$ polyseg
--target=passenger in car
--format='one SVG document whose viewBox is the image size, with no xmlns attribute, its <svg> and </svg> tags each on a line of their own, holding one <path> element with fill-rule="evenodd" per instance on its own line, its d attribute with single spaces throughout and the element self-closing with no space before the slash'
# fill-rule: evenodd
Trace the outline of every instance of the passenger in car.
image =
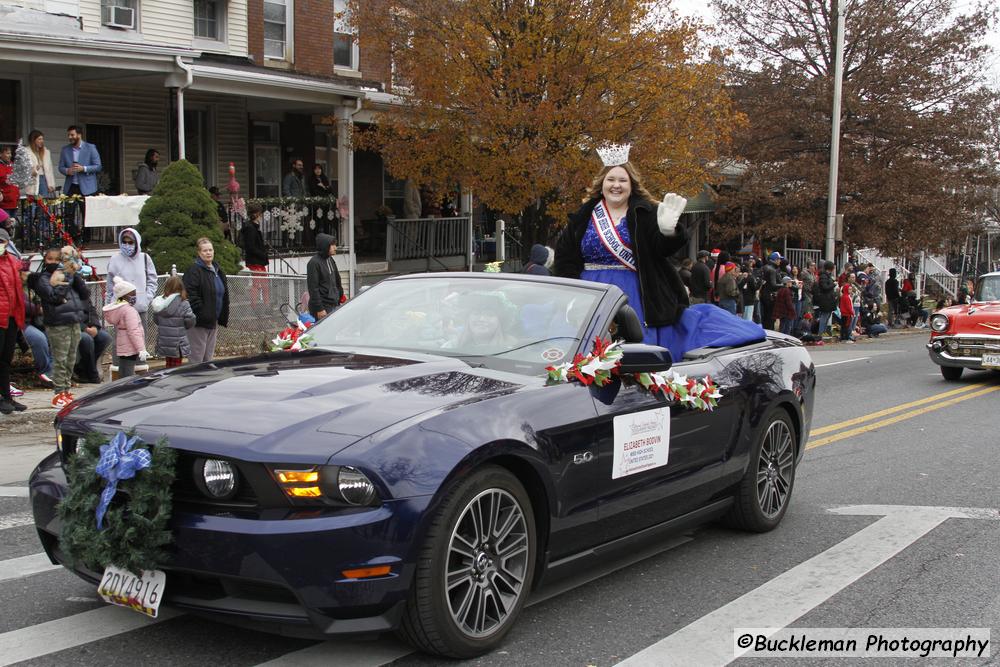
<svg viewBox="0 0 1000 667">
<path fill-rule="evenodd" d="M 639 318 L 644 331 L 644 342 L 669 348 L 674 359 L 680 359 L 689 349 L 740 345 L 763 340 L 766 336 L 759 325 L 741 319 L 711 304 L 691 304 L 679 273 L 669 258 L 688 244 L 686 228 L 678 224 L 687 201 L 673 192 L 658 203 L 644 186 L 637 170 L 628 160 L 628 146 L 612 146 L 598 150 L 604 166 L 592 183 L 582 206 L 571 215 L 557 242 L 554 270 L 556 275 L 612 284 L 622 289 Z"/>
</svg>

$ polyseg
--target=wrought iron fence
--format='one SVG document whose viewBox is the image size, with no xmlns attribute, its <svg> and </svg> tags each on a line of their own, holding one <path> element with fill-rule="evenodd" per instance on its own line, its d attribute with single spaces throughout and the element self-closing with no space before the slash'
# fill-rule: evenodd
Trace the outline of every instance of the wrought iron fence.
<svg viewBox="0 0 1000 667">
<path fill-rule="evenodd" d="M 228 326 L 220 328 L 215 351 L 216 356 L 237 356 L 254 354 L 268 349 L 268 344 L 280 330 L 287 326 L 282 307 L 285 303 L 294 311 L 306 290 L 306 276 L 240 273 L 226 277 L 230 298 L 230 308 Z M 105 281 L 88 282 L 91 293 L 91 299 L 99 315 L 103 318 L 101 309 L 105 301 Z M 146 349 L 153 355 L 156 346 L 157 328 L 151 311 L 146 318 L 145 329 Z M 161 293 L 167 275 L 158 277 L 157 293 Z"/>
<path fill-rule="evenodd" d="M 805 268 L 807 260 L 813 260 L 818 266 L 822 258 L 822 250 L 795 248 L 789 247 L 785 249 L 785 253 L 789 266 L 797 266 L 801 269 Z"/>
</svg>

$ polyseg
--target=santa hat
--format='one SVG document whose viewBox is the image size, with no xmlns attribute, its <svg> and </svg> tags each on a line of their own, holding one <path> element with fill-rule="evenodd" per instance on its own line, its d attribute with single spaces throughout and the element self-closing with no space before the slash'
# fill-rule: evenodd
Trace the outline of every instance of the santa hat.
<svg viewBox="0 0 1000 667">
<path fill-rule="evenodd" d="M 119 276 L 115 276 L 113 282 L 113 295 L 116 300 L 121 299 L 132 292 L 136 291 L 136 286 Z"/>
</svg>

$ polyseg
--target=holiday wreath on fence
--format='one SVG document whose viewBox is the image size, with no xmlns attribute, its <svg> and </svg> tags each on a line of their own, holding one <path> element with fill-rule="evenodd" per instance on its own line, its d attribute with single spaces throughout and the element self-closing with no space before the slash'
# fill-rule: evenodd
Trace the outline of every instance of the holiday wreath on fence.
<svg viewBox="0 0 1000 667">
<path fill-rule="evenodd" d="M 133 435 L 119 432 L 110 439 L 99 433 L 90 433 L 71 456 L 67 468 L 68 492 L 57 508 L 62 522 L 61 547 L 73 564 L 80 563 L 99 573 L 108 565 L 114 565 L 138 574 L 143 570 L 156 570 L 169 559 L 165 547 L 172 539 L 168 525 L 172 510 L 171 486 L 175 477 L 176 452 L 162 439 L 151 447 Z"/>
</svg>

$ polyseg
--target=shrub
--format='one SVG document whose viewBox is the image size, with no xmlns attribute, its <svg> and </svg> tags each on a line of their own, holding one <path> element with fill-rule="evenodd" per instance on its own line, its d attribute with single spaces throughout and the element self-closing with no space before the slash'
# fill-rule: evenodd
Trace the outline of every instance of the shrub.
<svg viewBox="0 0 1000 667">
<path fill-rule="evenodd" d="M 205 236 L 212 240 L 215 250 L 215 259 L 226 274 L 233 274 L 239 271 L 240 250 L 233 244 L 224 240 L 216 203 L 204 186 L 201 174 L 195 166 L 185 160 L 179 160 L 170 164 L 163 173 L 155 189 L 141 211 L 138 229 L 143 238 L 143 250 L 150 255 L 159 273 L 168 273 L 172 265 L 176 265 L 178 272 L 184 272 L 196 258 L 196 240 Z"/>
</svg>

